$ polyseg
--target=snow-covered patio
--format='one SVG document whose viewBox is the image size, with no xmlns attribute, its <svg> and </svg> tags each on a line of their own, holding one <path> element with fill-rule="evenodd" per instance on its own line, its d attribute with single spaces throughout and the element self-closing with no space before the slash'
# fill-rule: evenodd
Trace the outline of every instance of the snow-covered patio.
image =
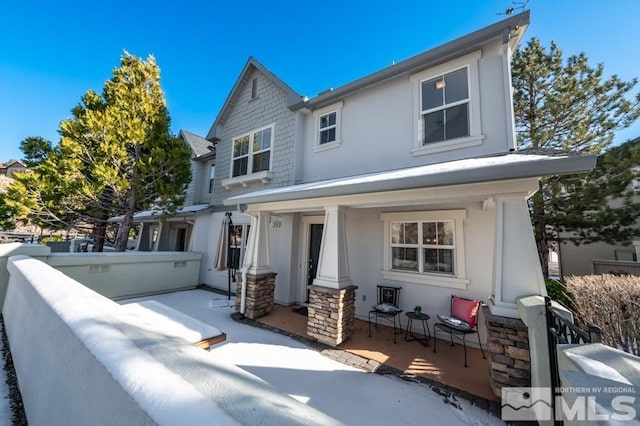
<svg viewBox="0 0 640 426">
<path fill-rule="evenodd" d="M 344 424 L 447 424 L 476 425 L 503 424 L 503 422 L 481 408 L 473 406 L 468 402 L 451 396 L 447 398 L 437 393 L 428 385 L 406 381 L 396 377 L 366 372 L 330 359 L 305 344 L 284 335 L 234 321 L 230 315 L 235 312 L 233 301 L 228 301 L 225 296 L 202 290 L 192 290 L 121 301 L 122 304 L 150 300 L 154 300 L 219 329 L 227 335 L 226 341 L 211 348 L 210 352 L 217 360 L 232 364 L 258 377 L 279 391 L 318 410 Z"/>
</svg>

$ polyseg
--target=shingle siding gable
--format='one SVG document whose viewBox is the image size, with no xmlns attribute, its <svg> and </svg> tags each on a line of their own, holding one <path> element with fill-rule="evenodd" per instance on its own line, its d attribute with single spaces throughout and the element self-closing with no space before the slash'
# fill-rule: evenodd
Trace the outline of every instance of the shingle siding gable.
<svg viewBox="0 0 640 426">
<path fill-rule="evenodd" d="M 226 114 L 224 122 L 218 124 L 220 141 L 217 145 L 216 175 L 212 200 L 212 205 L 222 205 L 223 199 L 236 195 L 257 190 L 292 185 L 294 181 L 294 165 L 296 133 L 296 114 L 288 108 L 288 95 L 258 70 L 247 73 L 245 80 L 239 88 L 235 101 Z M 274 175 L 270 183 L 255 183 L 249 184 L 245 187 L 239 186 L 226 191 L 221 185 L 221 181 L 230 177 L 233 139 L 254 129 L 275 123 L 270 170 Z M 257 98 L 251 100 L 251 81 L 257 77 Z"/>
</svg>

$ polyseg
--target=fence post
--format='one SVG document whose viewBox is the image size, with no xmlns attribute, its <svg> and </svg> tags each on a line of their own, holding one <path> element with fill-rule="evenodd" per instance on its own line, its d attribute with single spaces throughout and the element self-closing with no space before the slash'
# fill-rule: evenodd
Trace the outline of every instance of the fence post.
<svg viewBox="0 0 640 426">
<path fill-rule="evenodd" d="M 588 325 L 588 330 L 590 338 L 590 343 L 601 343 L 602 339 L 601 334 L 601 329 L 598 327 L 594 325 Z"/>
</svg>

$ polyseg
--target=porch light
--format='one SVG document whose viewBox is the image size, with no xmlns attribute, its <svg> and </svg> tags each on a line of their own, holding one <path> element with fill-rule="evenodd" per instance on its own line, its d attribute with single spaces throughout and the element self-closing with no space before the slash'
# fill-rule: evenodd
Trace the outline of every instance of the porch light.
<svg viewBox="0 0 640 426">
<path fill-rule="evenodd" d="M 443 79 L 436 81 L 435 86 L 435 88 L 439 90 L 444 88 L 445 87 L 445 83 Z"/>
</svg>

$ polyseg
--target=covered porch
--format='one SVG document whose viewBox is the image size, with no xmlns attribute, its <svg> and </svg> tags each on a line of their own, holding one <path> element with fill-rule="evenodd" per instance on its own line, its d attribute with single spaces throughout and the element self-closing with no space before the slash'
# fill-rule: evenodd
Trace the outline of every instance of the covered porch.
<svg viewBox="0 0 640 426">
<path fill-rule="evenodd" d="M 429 340 L 429 346 L 423 346 L 419 340 L 405 341 L 405 329 L 397 336 L 397 344 L 393 342 L 391 328 L 386 325 L 379 325 L 377 329 L 372 328 L 372 336 L 368 338 L 368 325 L 366 321 L 355 319 L 351 337 L 336 347 L 338 352 L 325 354 L 344 363 L 352 364 L 357 367 L 379 372 L 387 372 L 406 378 L 437 385 L 452 389 L 466 399 L 477 402 L 480 406 L 486 401 L 499 401 L 492 389 L 488 375 L 490 360 L 482 357 L 480 350 L 467 347 L 469 368 L 462 367 L 463 351 L 462 345 L 457 342 L 455 346 L 451 346 L 448 341 L 442 340 L 438 341 L 437 352 L 433 354 L 433 341 Z M 307 316 L 294 312 L 295 306 L 287 306 L 276 304 L 268 315 L 260 317 L 257 321 L 263 324 L 293 335 L 307 339 Z M 406 327 L 406 318 L 403 318 L 403 326 Z M 415 333 L 418 338 L 422 335 Z M 441 339 L 446 337 L 439 335 Z"/>
<path fill-rule="evenodd" d="M 237 206 L 251 217 L 252 224 L 238 292 L 237 308 L 245 316 L 255 319 L 274 311 L 274 302 L 284 305 L 307 304 L 306 336 L 331 346 L 355 345 L 366 351 L 372 346 L 357 341 L 356 330 L 378 300 L 378 285 L 400 287 L 399 308 L 408 313 L 418 304 L 431 318 L 428 325 L 431 330 L 437 314 L 449 314 L 452 295 L 487 302 L 486 316 L 495 318 L 492 327 L 479 315 L 478 332 L 466 341 L 471 346 L 490 346 L 499 351 L 496 358 L 509 364 L 497 366 L 503 371 L 476 370 L 487 379 L 490 375 L 512 386 L 526 386 L 529 357 L 526 336 L 518 335 L 512 343 L 499 336 L 503 326 L 497 317 L 519 320 L 516 302 L 519 297 L 546 293 L 538 259 L 526 201 L 538 188 L 538 178 L 543 175 L 575 172 L 589 169 L 594 161 L 592 156 L 513 154 L 470 159 L 253 192 L 227 199 L 224 204 Z M 411 359 L 398 368 L 403 371 L 420 370 L 424 373 L 434 365 L 426 357 L 406 355 Z M 506 328 L 517 335 L 520 326 L 506 320 Z M 421 333 L 421 325 L 414 323 L 413 333 Z M 515 377 L 503 373 L 514 369 Z M 470 372 L 460 365 L 454 369 Z M 442 375 L 442 371 L 435 371 L 432 376 Z M 499 395 L 499 386 L 492 390 Z"/>
</svg>

